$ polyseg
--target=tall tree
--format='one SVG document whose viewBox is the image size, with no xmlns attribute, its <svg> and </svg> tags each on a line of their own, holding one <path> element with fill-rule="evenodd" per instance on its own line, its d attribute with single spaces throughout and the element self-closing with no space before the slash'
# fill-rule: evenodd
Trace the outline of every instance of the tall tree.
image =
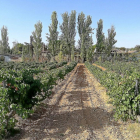
<svg viewBox="0 0 140 140">
<path fill-rule="evenodd" d="M 24 49 L 24 53 L 27 54 L 28 54 L 28 45 L 27 44 L 25 45 L 21 43 L 15 42 L 14 41 L 14 45 L 12 49 L 13 54 L 22 54 L 22 50 Z"/>
<path fill-rule="evenodd" d="M 127 49 L 125 47 L 121 47 L 120 50 L 125 51 Z"/>
<path fill-rule="evenodd" d="M 86 20 L 85 21 L 85 16 L 83 12 L 81 12 L 78 16 L 78 31 L 80 38 L 79 45 L 80 43 L 81 55 L 80 53 L 83 63 L 86 59 L 87 53 L 87 49 L 88 49 L 90 45 L 89 40 L 90 42 L 90 37 L 89 35 L 93 33 L 92 30 L 95 30 L 90 27 L 90 26 L 92 23 L 91 17 L 89 16 L 88 15 Z"/>
<path fill-rule="evenodd" d="M 81 58 L 82 56 L 82 61 L 83 61 L 85 54 L 84 55 L 84 50 L 83 45 L 84 41 L 83 38 L 84 40 L 83 36 L 85 27 L 85 15 L 82 11 L 78 16 L 78 26 L 77 27 L 80 39 L 78 43 L 79 43 L 80 52 Z"/>
<path fill-rule="evenodd" d="M 105 43 L 104 45 L 105 41 L 105 37 L 103 31 L 103 21 L 101 18 L 98 23 L 97 21 L 98 26 L 96 30 L 96 36 L 97 40 L 96 47 L 96 52 L 102 52 L 105 48 Z"/>
<path fill-rule="evenodd" d="M 104 48 L 105 52 L 104 50 L 106 56 L 110 55 L 109 54 L 108 49 L 109 44 L 107 36 L 105 39 L 105 43 L 104 41 L 105 45 L 105 50 Z"/>
<path fill-rule="evenodd" d="M 3 49 L 2 42 L 0 39 L 0 54 L 3 53 Z"/>
<path fill-rule="evenodd" d="M 113 47 L 113 45 L 118 41 L 113 38 L 116 36 L 116 32 L 114 32 L 115 30 L 114 26 L 111 26 L 111 29 L 108 29 L 108 39 L 107 37 L 106 41 L 108 45 L 107 46 L 107 51 L 109 56 L 111 52 L 111 50 Z"/>
<path fill-rule="evenodd" d="M 52 22 L 53 23 L 49 26 L 49 30 L 50 34 L 45 34 L 49 36 L 45 36 L 47 37 L 47 42 L 48 40 L 49 44 L 48 46 L 51 51 L 51 53 L 53 57 L 53 61 L 55 61 L 56 50 L 57 44 L 58 35 L 57 26 L 58 25 L 57 14 L 55 10 L 52 14 L 51 18 Z"/>
<path fill-rule="evenodd" d="M 91 63 L 93 56 L 93 49 L 94 51 L 93 42 L 92 35 L 90 36 L 89 45 L 88 43 L 89 47 L 88 45 L 86 57 L 87 61 L 90 61 Z"/>
<path fill-rule="evenodd" d="M 16 41 L 11 42 L 13 43 L 13 46 L 11 50 L 12 52 L 12 54 L 18 54 L 18 48 L 17 47 L 18 41 L 14 40 Z"/>
<path fill-rule="evenodd" d="M 42 22 L 38 21 L 40 22 L 36 22 L 38 23 L 34 25 L 35 29 L 36 30 L 32 32 L 33 38 L 33 42 L 32 43 L 34 47 L 34 52 L 36 61 L 39 61 L 39 57 L 42 49 L 42 42 L 41 44 L 42 40 L 41 36 L 42 30 Z"/>
<path fill-rule="evenodd" d="M 67 55 L 68 53 L 68 61 L 70 61 L 71 57 L 71 53 L 73 54 L 74 50 L 74 48 L 73 48 L 75 44 L 75 40 L 74 40 L 76 33 L 75 27 L 76 25 L 76 11 L 74 10 L 75 11 L 71 11 L 70 17 L 66 11 L 63 15 L 62 13 L 63 22 L 61 26 L 60 24 L 60 30 L 61 28 L 62 35 L 61 35 L 66 48 L 65 48 L 66 50 Z M 73 58 L 73 57 L 72 55 L 72 60 Z"/>
<path fill-rule="evenodd" d="M 74 61 L 74 56 L 75 42 L 76 28 L 75 30 L 76 24 L 76 11 L 71 11 L 71 13 L 69 23 L 69 31 L 70 43 L 68 44 L 70 44 L 69 48 L 71 48 L 69 59 L 71 56 L 71 60 Z"/>
<path fill-rule="evenodd" d="M 74 61 L 74 51 L 75 53 L 74 48 L 75 48 L 73 44 L 71 54 L 71 61 Z"/>
<path fill-rule="evenodd" d="M 0 49 L 3 54 L 7 53 L 8 51 L 9 46 L 8 39 L 8 35 L 7 37 L 8 33 L 7 30 L 8 32 L 8 30 L 6 26 L 4 28 L 4 25 L 1 29 L 1 40 L 2 38 L 0 45 Z"/>
<path fill-rule="evenodd" d="M 58 55 L 59 57 L 60 63 L 62 60 L 63 56 L 62 47 L 62 43 L 60 46 L 60 51 Z"/>
<path fill-rule="evenodd" d="M 63 57 L 68 54 L 67 43 L 66 42 L 63 34 L 62 33 L 59 37 L 60 43 L 60 47 L 62 44 L 62 49 Z M 59 50 L 60 52 L 60 49 Z"/>
</svg>

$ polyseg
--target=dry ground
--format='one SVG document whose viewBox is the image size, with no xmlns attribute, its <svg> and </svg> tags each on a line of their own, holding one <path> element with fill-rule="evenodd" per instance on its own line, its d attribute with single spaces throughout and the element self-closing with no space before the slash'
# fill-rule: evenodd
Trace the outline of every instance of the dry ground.
<svg viewBox="0 0 140 140">
<path fill-rule="evenodd" d="M 27 120 L 23 120 L 19 117 L 17 117 L 21 123 L 17 125 L 21 128 L 21 133 L 12 138 L 9 138 L 9 140 L 133 140 L 133 134 L 129 132 L 126 128 L 127 123 L 122 123 L 121 121 L 115 122 L 112 115 L 113 115 L 112 109 L 113 109 L 112 105 L 106 103 L 109 99 L 106 94 L 105 90 L 97 81 L 84 65 L 82 63 L 77 65 L 73 71 L 66 76 L 64 81 L 58 83 L 57 87 L 54 87 L 52 96 L 44 101 L 40 107 L 35 109 L 35 113 L 29 118 Z"/>
<path fill-rule="evenodd" d="M 104 71 L 107 69 L 94 63 L 92 64 L 97 67 L 98 67 Z"/>
</svg>

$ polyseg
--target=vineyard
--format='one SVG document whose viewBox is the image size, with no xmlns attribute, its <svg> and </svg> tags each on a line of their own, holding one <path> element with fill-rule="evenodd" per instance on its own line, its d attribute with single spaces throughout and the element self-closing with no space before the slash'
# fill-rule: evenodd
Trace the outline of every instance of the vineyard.
<svg viewBox="0 0 140 140">
<path fill-rule="evenodd" d="M 0 81 L 2 82 L 0 86 L 0 111 L 2 112 L 0 115 L 0 139 L 7 138 L 11 140 L 15 133 L 19 133 L 19 129 L 15 127 L 21 122 L 26 132 L 20 131 L 21 136 L 15 135 L 17 139 L 25 138 L 34 136 L 38 139 L 43 139 L 49 134 L 48 138 L 58 139 L 57 138 L 63 139 L 69 137 L 72 139 L 106 139 L 111 139 L 112 136 L 115 139 L 128 139 L 132 136 L 126 132 L 124 136 L 121 132 L 120 126 L 122 126 L 123 122 L 117 124 L 117 132 L 116 129 L 116 123 L 120 120 L 127 122 L 130 120 L 134 121 L 138 121 L 138 116 L 140 115 L 140 111 L 139 78 L 140 77 L 139 70 L 139 64 L 131 63 L 125 63 L 115 62 L 115 65 L 108 61 L 103 63 L 98 61 L 94 64 L 87 62 L 79 64 L 73 61 L 68 64 L 65 60 L 59 63 L 55 61 L 56 62 L 44 62 L 40 63 L 34 62 L 22 62 L 18 63 L 12 62 L 0 62 Z M 34 122 L 39 121 L 41 116 L 46 119 L 50 119 L 47 123 L 43 122 L 42 124 Z M 53 132 L 49 132 L 49 130 L 53 130 L 56 126 L 60 134 Z M 113 125 L 106 127 L 105 124 L 110 124 L 110 119 L 116 118 L 112 122 Z M 40 134 L 39 131 L 35 133 L 28 130 L 33 130 L 39 126 Z M 98 82 L 105 88 L 100 91 L 100 86 L 96 86 Z M 47 128 L 48 126 L 46 135 L 41 130 L 46 130 L 43 126 L 44 124 Z M 25 120 L 29 120 L 33 123 L 23 123 Z M 37 117 L 40 113 L 40 117 L 34 118 L 36 113 Z M 59 124 L 56 123 L 52 120 L 57 120 Z M 64 114 L 64 111 L 69 112 L 68 114 Z M 112 134 L 108 136 L 109 131 Z M 50 121 L 51 125 L 47 126 Z M 47 114 L 44 114 L 44 109 Z M 67 129 L 67 134 L 64 129 Z M 64 122 L 65 125 L 61 127 Z M 30 129 L 26 130 L 29 127 L 30 125 Z M 82 110 L 82 112 L 76 112 Z M 27 124 L 24 127 L 23 124 Z M 77 133 L 75 137 L 74 133 Z M 71 127 L 67 127 L 71 125 Z"/>
<path fill-rule="evenodd" d="M 26 1 L 26 5 L 21 1 L 9 1 L 9 4 L 5 1 L 0 2 L 1 6 L 0 27 L 0 81 L 0 140 L 140 140 L 140 60 L 139 27 L 138 17 L 140 1 L 130 1 L 126 2 L 118 1 L 112 2 L 90 0 L 90 1 L 65 1 Z M 105 19 L 99 18 L 104 16 Z"/>
<path fill-rule="evenodd" d="M 15 64 L 14 62 L 12 63 L 1 63 L 0 78 L 1 81 L 3 81 L 3 87 L 1 84 L 0 91 L 0 108 L 1 112 L 0 117 L 0 130 L 1 138 L 7 135 L 15 125 L 16 121 L 13 116 L 17 114 L 23 118 L 27 118 L 30 113 L 33 113 L 32 107 L 39 104 L 42 101 L 51 95 L 51 90 L 56 83 L 56 81 L 63 79 L 65 75 L 71 71 L 75 66 L 77 62 L 72 62 L 68 65 L 65 65 L 68 63 L 64 61 L 65 62 L 57 63 L 53 62 L 49 63 L 21 63 Z"/>
<path fill-rule="evenodd" d="M 103 86 L 107 88 L 107 94 L 111 97 L 112 101 L 111 100 L 112 103 L 115 107 L 115 118 L 118 119 L 126 120 L 129 119 L 136 119 L 136 115 L 140 115 L 140 97 L 139 90 L 140 92 L 139 81 L 140 76 L 139 71 L 139 65 L 135 66 L 136 64 L 135 65 L 131 63 L 126 64 L 126 63 L 123 64 L 118 62 L 113 65 L 111 63 L 107 62 L 102 64 L 98 62 L 99 65 L 103 66 L 108 69 L 104 71 L 97 67 L 87 62 L 85 65 L 87 66 L 87 67 L 94 75 Z"/>
</svg>

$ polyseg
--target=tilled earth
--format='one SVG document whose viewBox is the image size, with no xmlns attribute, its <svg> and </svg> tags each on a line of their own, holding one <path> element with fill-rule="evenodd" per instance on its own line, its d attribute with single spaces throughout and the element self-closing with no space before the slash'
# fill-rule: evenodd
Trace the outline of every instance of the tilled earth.
<svg viewBox="0 0 140 140">
<path fill-rule="evenodd" d="M 20 124 L 16 124 L 21 128 L 21 133 L 13 137 L 9 138 L 9 140 L 124 140 L 129 138 L 129 135 L 125 136 L 123 135 L 119 128 L 120 127 L 120 123 L 114 121 L 113 117 L 112 106 L 108 105 L 105 100 L 106 99 L 102 94 L 106 89 L 99 90 L 98 91 L 96 87 L 97 81 L 87 69 L 84 64 L 78 64 L 73 71 L 68 74 L 63 81 L 59 81 L 58 86 L 54 87 L 52 96 L 48 99 L 42 102 L 41 108 L 36 108 L 35 112 L 29 119 L 23 120 L 17 116 L 18 121 L 19 120 Z"/>
</svg>

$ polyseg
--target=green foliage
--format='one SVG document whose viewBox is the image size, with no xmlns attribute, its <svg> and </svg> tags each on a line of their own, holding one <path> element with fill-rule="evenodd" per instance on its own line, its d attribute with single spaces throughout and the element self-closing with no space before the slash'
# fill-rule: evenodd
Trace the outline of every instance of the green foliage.
<svg viewBox="0 0 140 140">
<path fill-rule="evenodd" d="M 138 52 L 140 52 L 140 45 L 137 45 L 133 48 Z"/>
<path fill-rule="evenodd" d="M 110 54 L 111 50 L 113 47 L 113 45 L 118 41 L 113 38 L 117 35 L 116 34 L 114 26 L 111 26 L 111 29 L 108 29 L 108 38 L 106 40 L 106 52 L 108 52 L 108 56 Z"/>
<path fill-rule="evenodd" d="M 28 54 L 28 45 L 25 45 L 21 43 L 16 43 L 12 49 L 11 48 L 12 54 L 22 54 L 22 51 L 24 51 L 24 54 Z"/>
<path fill-rule="evenodd" d="M 134 71 L 128 70 L 126 70 L 123 76 L 123 77 L 119 74 L 109 71 L 103 71 L 99 68 L 87 62 L 85 64 L 87 68 L 91 71 L 101 84 L 107 89 L 107 93 L 110 97 L 112 99 L 112 103 L 115 107 L 114 112 L 115 110 L 115 116 L 114 114 L 115 119 L 121 119 L 125 121 L 129 119 L 131 119 L 135 120 L 137 115 L 139 114 L 139 109 L 140 95 L 138 94 L 136 95 L 135 85 L 136 83 L 136 79 L 140 79 L 140 75 L 138 71 L 134 69 Z M 138 90 L 140 91 L 140 88 L 138 87 L 139 88 Z"/>
<path fill-rule="evenodd" d="M 140 64 L 135 62 L 130 62 L 132 63 L 126 62 L 114 61 L 114 64 L 110 63 L 112 62 L 106 61 L 103 63 L 99 62 L 95 62 L 96 64 L 101 65 L 101 66 L 106 68 L 111 71 L 115 71 L 115 73 L 124 75 L 127 70 L 129 70 L 129 72 L 132 72 L 136 70 L 139 71 Z"/>
<path fill-rule="evenodd" d="M 92 46 L 93 50 L 94 51 L 96 47 L 96 44 Z"/>
<path fill-rule="evenodd" d="M 127 49 L 125 47 L 121 47 L 120 50 L 125 51 Z"/>
<path fill-rule="evenodd" d="M 87 61 L 92 62 L 93 56 L 93 46 L 92 46 L 88 48 L 87 55 Z"/>
<path fill-rule="evenodd" d="M 105 48 L 105 37 L 103 31 L 103 21 L 101 18 L 98 23 L 96 24 L 98 24 L 98 28 L 96 30 L 96 39 L 97 37 L 96 50 L 98 52 L 102 52 Z"/>
<path fill-rule="evenodd" d="M 41 35 L 42 31 L 42 22 L 39 21 L 39 23 L 38 21 L 36 25 L 35 23 L 35 31 L 32 32 L 33 38 L 33 42 L 32 43 L 34 47 L 34 51 L 36 62 L 40 61 L 39 60 L 39 57 L 42 49 L 42 45 L 41 41 L 42 41 Z"/>
<path fill-rule="evenodd" d="M 8 33 L 7 31 L 8 31 L 7 27 L 4 27 L 4 25 L 1 29 L 1 38 L 2 40 L 0 42 L 0 51 L 4 54 L 8 53 L 9 49 L 8 36 L 7 37 Z"/>
<path fill-rule="evenodd" d="M 68 60 L 69 62 L 71 58 L 72 48 L 73 50 L 72 46 L 73 47 L 75 43 L 74 37 L 75 38 L 76 33 L 75 29 L 76 23 L 76 11 L 71 11 L 70 17 L 66 11 L 63 15 L 62 13 L 63 22 L 61 26 L 60 24 L 60 28 L 62 33 L 60 37 L 63 43 L 64 49 L 64 51 L 63 52 L 68 55 Z"/>
<path fill-rule="evenodd" d="M 92 47 L 93 43 L 92 37 L 91 35 L 89 42 L 89 47 L 88 45 L 87 49 L 86 53 L 87 51 L 86 56 L 86 60 L 90 62 L 92 62 L 93 57 L 93 53 L 95 52 L 93 52 L 95 48 L 94 47 L 93 45 Z"/>
<path fill-rule="evenodd" d="M 71 60 L 74 61 L 74 45 L 72 48 L 71 56 Z"/>
<path fill-rule="evenodd" d="M 59 59 L 61 63 L 63 56 L 62 48 L 62 45 L 60 45 L 60 51 L 58 57 L 59 55 Z"/>
<path fill-rule="evenodd" d="M 5 59 L 5 57 L 4 56 L 0 56 L 0 61 L 4 61 Z"/>
<path fill-rule="evenodd" d="M 87 56 L 88 56 L 87 52 L 88 48 L 92 45 L 92 36 L 88 36 L 93 33 L 92 30 L 93 30 L 90 26 L 92 23 L 91 17 L 89 16 L 88 15 L 86 20 L 85 17 L 85 16 L 83 12 L 81 12 L 78 16 L 78 31 L 80 38 L 80 42 L 79 40 L 81 52 L 80 55 L 82 59 L 83 63 L 85 61 L 86 57 Z"/>
<path fill-rule="evenodd" d="M 3 77 L 3 80 L 6 80 L 7 84 L 11 83 L 9 84 L 11 85 L 7 86 L 8 90 L 7 92 L 9 96 L 9 99 L 13 102 L 11 103 L 17 104 L 21 104 L 22 107 L 27 109 L 31 109 L 34 104 L 35 103 L 33 97 L 38 93 L 36 92 L 40 92 L 41 89 L 38 87 L 41 87 L 41 82 L 40 84 L 38 80 L 34 80 L 33 77 L 33 71 L 28 70 L 24 69 L 21 71 L 10 70 L 6 73 L 5 71 L 5 77 Z M 2 78 L 3 73 L 1 73 L 0 77 Z M 30 107 L 28 106 L 29 104 L 30 106 Z"/>
<path fill-rule="evenodd" d="M 52 14 L 51 18 L 52 22 L 53 23 L 49 26 L 49 30 L 50 34 L 45 34 L 49 36 L 46 36 L 47 39 L 49 43 L 49 47 L 48 45 L 49 49 L 50 51 L 51 49 L 51 53 L 54 61 L 55 59 L 55 57 L 57 49 L 58 39 L 57 41 L 58 37 L 57 24 L 58 26 L 57 14 L 55 10 Z"/>
<path fill-rule="evenodd" d="M 53 87 L 53 85 L 56 85 L 56 80 L 63 79 L 65 75 L 69 72 L 75 67 L 77 63 L 76 62 L 72 62 L 67 67 L 67 62 L 63 61 L 63 62 L 57 64 L 53 62 L 49 63 L 19 63 L 19 64 L 15 66 L 16 63 L 12 62 L 13 63 L 2 63 L 3 67 L 5 67 L 0 70 L 0 80 L 5 81 L 6 85 L 6 87 L 0 87 L 0 134 L 0 138 L 5 138 L 10 134 L 14 132 L 14 127 L 17 121 L 13 117 L 16 113 L 24 119 L 28 117 L 29 115 L 33 113 L 32 107 L 35 105 L 39 105 L 41 101 L 42 101 L 51 95 L 51 91 Z M 40 68 L 44 68 L 46 66 L 52 66 L 48 68 L 54 70 L 43 70 Z M 54 69 L 52 68 L 57 68 L 63 66 L 63 67 L 58 69 Z M 26 64 L 27 69 L 24 69 L 24 68 Z"/>
</svg>

